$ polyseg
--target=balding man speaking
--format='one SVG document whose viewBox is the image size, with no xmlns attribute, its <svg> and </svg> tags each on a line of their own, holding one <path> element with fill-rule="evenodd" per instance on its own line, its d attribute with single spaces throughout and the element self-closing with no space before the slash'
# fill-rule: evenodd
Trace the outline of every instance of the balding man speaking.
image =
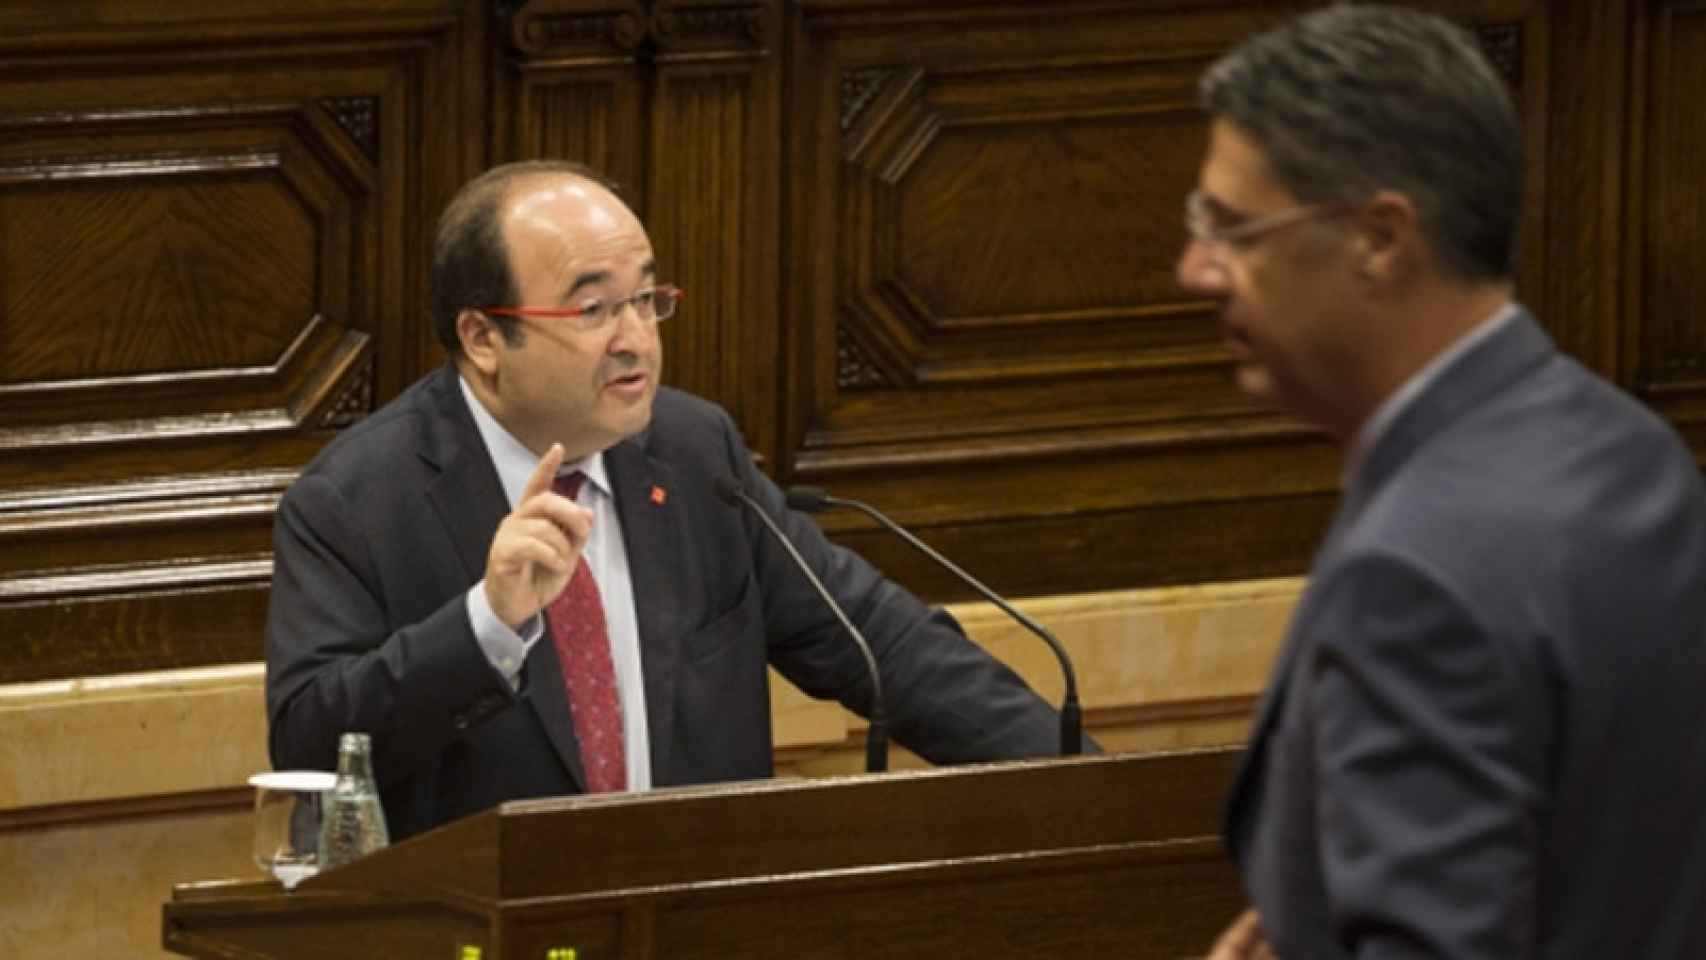
<svg viewBox="0 0 1706 960">
<path fill-rule="evenodd" d="M 656 325 L 677 315 L 684 294 L 669 284 L 638 218 L 589 170 L 569 163 L 535 162 L 497 167 L 463 187 L 441 217 L 432 268 L 434 326 L 451 360 L 330 443 L 283 497 L 275 528 L 275 572 L 266 638 L 269 744 L 275 766 L 331 769 L 341 731 L 371 733 L 375 768 L 393 837 L 404 837 L 508 799 L 762 777 L 773 772 L 767 663 L 807 692 L 867 713 L 872 692 L 864 657 L 758 520 L 717 496 L 718 480 L 738 482 L 777 521 L 875 649 L 890 728 L 898 741 L 936 763 L 1048 755 L 1058 747 L 1058 717 L 1018 677 L 965 638 L 949 616 L 930 609 L 785 506 L 781 492 L 760 472 L 724 410 L 659 383 L 664 362 Z"/>
</svg>

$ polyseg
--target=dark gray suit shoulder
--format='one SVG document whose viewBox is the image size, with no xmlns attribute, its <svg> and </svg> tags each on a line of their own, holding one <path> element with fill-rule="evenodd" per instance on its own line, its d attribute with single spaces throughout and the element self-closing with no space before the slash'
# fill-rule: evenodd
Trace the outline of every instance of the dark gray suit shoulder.
<svg viewBox="0 0 1706 960">
<path fill-rule="evenodd" d="M 1689 455 L 1673 431 L 1637 401 L 1594 377 L 1569 358 L 1558 356 L 1428 440 L 1389 481 L 1373 492 L 1343 546 L 1350 553 L 1364 546 L 1413 551 L 1419 561 L 1440 560 L 1439 566 L 1471 571 L 1478 565 L 1461 563 L 1466 554 L 1515 575 L 1532 569 L 1536 553 L 1595 552 L 1651 532 L 1652 520 L 1639 517 L 1641 505 L 1630 503 L 1629 493 L 1662 480 L 1687 481 Z M 1674 510 L 1697 507 L 1699 499 L 1680 489 L 1664 499 Z"/>
<path fill-rule="evenodd" d="M 661 387 L 655 398 L 651 422 L 639 438 L 653 456 L 665 456 L 672 451 L 690 449 L 702 452 L 725 449 L 732 435 L 737 433 L 730 414 L 718 404 L 697 396 L 671 387 Z"/>
</svg>

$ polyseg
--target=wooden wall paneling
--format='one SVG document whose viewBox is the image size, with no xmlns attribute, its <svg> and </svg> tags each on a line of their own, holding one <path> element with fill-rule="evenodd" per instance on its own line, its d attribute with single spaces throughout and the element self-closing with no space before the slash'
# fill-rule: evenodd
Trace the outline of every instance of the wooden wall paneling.
<svg viewBox="0 0 1706 960">
<path fill-rule="evenodd" d="M 490 133 L 493 163 L 534 158 L 568 159 L 589 164 L 617 183 L 624 198 L 637 210 L 644 211 L 647 156 L 644 125 L 645 77 L 640 68 L 640 49 L 647 36 L 647 10 L 638 2 L 577 2 L 573 0 L 532 0 L 521 5 L 501 28 L 506 51 L 498 63 Z"/>
<path fill-rule="evenodd" d="M 1177 207 L 1195 179 L 1206 132 L 1194 91 L 1202 69 L 1231 44 L 1312 4 L 911 4 L 805 0 L 789 13 L 788 238 L 784 247 L 785 375 L 784 475 L 890 506 L 900 519 L 964 546 L 966 560 L 1009 590 L 1049 592 L 1141 584 L 1302 572 L 1336 496 L 1337 460 L 1313 431 L 1252 403 L 1234 389 L 1208 304 L 1190 301 L 1175 285 L 1172 268 L 1184 240 Z M 1543 7 L 1523 0 L 1430 3 L 1472 27 L 1519 95 L 1532 148 L 1547 141 L 1548 35 Z M 941 585 L 941 577 L 858 518 L 832 517 L 826 525 L 905 581 Z M 1530 219 L 1541 222 L 1524 240 L 1525 296 L 1545 277 L 1545 155 L 1531 150 Z M 1024 530 L 1023 557 L 1049 556 L 1045 565 L 1014 558 L 1014 532 Z"/>
<path fill-rule="evenodd" d="M 423 195 L 419 204 L 410 204 L 417 255 L 408 259 L 413 275 L 409 286 L 426 296 L 430 288 L 430 251 L 437 219 L 459 188 L 493 163 L 492 127 L 499 125 L 494 87 L 504 50 L 498 34 L 506 24 L 497 14 L 495 2 L 464 3 L 459 24 L 446 47 L 441 67 L 422 75 L 427 93 L 421 102 L 437 105 L 437 112 L 424 112 L 422 123 L 424 134 L 419 151 L 408 154 L 409 162 L 420 167 Z M 418 314 L 425 330 L 417 339 L 420 347 L 419 371 L 424 372 L 446 363 L 447 355 L 432 331 L 428 303 L 424 299 Z"/>
<path fill-rule="evenodd" d="M 1000 581 L 1038 593 L 1166 581 L 1301 571 L 1336 491 L 1336 463 L 1317 436 L 1232 390 L 1206 308 L 1171 289 L 1179 198 L 1193 178 L 1203 135 L 1192 92 L 1199 69 L 1235 40 L 1308 4 L 1113 2 L 934 4 L 864 1 L 546 0 L 508 5 L 329 1 L 289 17 L 264 0 L 234 0 L 210 12 L 163 3 L 39 5 L 0 0 L 10 32 L 0 39 L 0 294 L 8 349 L 0 363 L 0 601 L 50 602 L 56 581 L 83 591 L 132 569 L 151 590 L 191 567 L 252 562 L 264 551 L 266 504 L 323 439 L 441 360 L 424 324 L 424 246 L 443 200 L 488 159 L 565 154 L 602 166 L 623 184 L 691 298 L 681 321 L 667 329 L 671 381 L 726 402 L 778 475 L 865 496 L 1005 569 Z M 1669 90 L 1695 83 L 1698 2 L 1592 5 L 1493 0 L 1442 0 L 1429 5 L 1471 24 L 1519 92 L 1534 151 L 1521 291 L 1569 351 L 1640 391 L 1690 432 L 1699 434 L 1693 314 L 1695 118 Z M 933 576 L 896 545 L 870 549 L 902 579 Z M 1023 552 L 1063 559 L 1046 565 L 1008 561 L 1015 529 L 1044 531 Z M 862 520 L 831 518 L 836 536 L 877 540 Z M 1237 535 L 1194 543 L 1218 519 Z M 66 532 L 84 517 L 111 536 Z"/>
<path fill-rule="evenodd" d="M 60 0 L 51 4 L 37 0 L 0 0 L 0 16 L 8 29 L 2 38 L 8 46 L 110 51 L 143 49 L 186 51 L 227 46 L 233 39 L 251 41 L 293 40 L 311 36 L 334 39 L 385 34 L 426 33 L 441 25 L 454 8 L 473 4 L 435 0 L 313 0 L 307 4 L 276 0 L 128 0 L 119 4 L 106 0 Z"/>
<path fill-rule="evenodd" d="M 858 357 L 841 358 L 840 344 L 820 332 L 840 329 L 834 321 L 837 300 L 835 286 L 823 283 L 836 277 L 834 248 L 828 243 L 839 175 L 839 134 L 843 104 L 861 104 L 874 83 L 860 85 L 858 72 L 829 65 L 830 33 L 822 10 L 807 10 L 793 0 L 787 0 L 782 6 L 784 67 L 782 212 L 783 226 L 780 248 L 781 285 L 778 294 L 778 346 L 781 360 L 780 435 L 775 468 L 778 480 L 792 475 L 796 446 L 808 428 L 831 409 L 834 395 L 827 386 L 836 382 L 838 368 L 857 370 Z"/>
<path fill-rule="evenodd" d="M 6 637 L 4 683 L 27 682 L 63 677 L 104 675 L 253 660 L 260 657 L 260 625 L 264 623 L 271 568 L 269 556 L 254 556 L 165 563 L 128 569 L 121 575 L 73 575 L 8 582 L 0 617 Z"/>
<path fill-rule="evenodd" d="M 1706 3 L 1675 0 L 1649 0 L 1636 5 L 1633 87 L 1627 132 L 1630 186 L 1625 238 L 1629 281 L 1625 323 L 1637 362 L 1629 365 L 1634 388 L 1682 429 L 1697 451 L 1706 451 L 1706 270 L 1706 183 L 1701 182 L 1699 157 L 1706 154 L 1706 125 L 1693 92 L 1706 88 Z"/>
<path fill-rule="evenodd" d="M 328 318 L 366 309 L 352 280 L 361 211 L 336 199 L 340 191 L 303 138 L 325 134 L 294 105 L 279 103 L 166 118 L 157 109 L 25 116 L 5 125 L 18 135 L 5 146 L 0 171 L 9 230 L 5 250 L 9 350 L 0 361 L 7 426 L 41 428 L 37 443 L 73 440 L 68 425 L 111 424 L 104 430 L 76 429 L 74 437 L 85 440 L 226 429 L 262 429 L 288 422 L 293 388 L 310 372 L 361 344 L 347 342 L 343 325 Z M 211 414 L 227 415 L 223 424 L 179 420 Z"/>
<path fill-rule="evenodd" d="M 1549 299 L 1561 294 L 1549 258 L 1563 254 L 1554 238 L 1553 220 L 1558 216 L 1577 223 L 1585 210 L 1564 208 L 1589 200 L 1581 195 L 1562 195 L 1550 179 L 1555 160 L 1554 124 L 1564 124 L 1566 136 L 1582 136 L 1604 118 L 1595 114 L 1584 117 L 1570 94 L 1586 93 L 1572 89 L 1554 98 L 1553 87 L 1564 80 L 1552 67 L 1563 54 L 1554 54 L 1553 20 L 1562 15 L 1553 10 L 1573 6 L 1544 0 L 1426 0 L 1416 4 L 1456 20 L 1475 36 L 1494 68 L 1508 82 L 1523 123 L 1526 177 L 1516 279 L 1516 296 L 1563 345 L 1590 366 L 1608 365 L 1615 357 L 1608 349 L 1613 328 L 1589 314 L 1554 312 Z M 1568 70 L 1575 71 L 1575 61 L 1564 58 Z M 1596 90 L 1593 99 L 1607 96 L 1607 91 Z M 1579 168 L 1576 175 L 1593 175 Z"/>
<path fill-rule="evenodd" d="M 719 402 L 728 409 L 765 465 L 773 464 L 779 438 L 776 422 L 779 390 L 777 332 L 780 147 L 777 110 L 780 74 L 777 49 L 779 2 L 760 3 L 665 2 L 651 11 L 655 77 L 650 107 L 647 223 L 664 275 L 688 291 L 679 317 L 664 324 L 665 382 Z"/>
<path fill-rule="evenodd" d="M 1548 24 L 1547 62 L 1525 71 L 1528 76 L 1543 74 L 1549 87 L 1548 132 L 1542 151 L 1545 198 L 1543 217 L 1527 225 L 1536 227 L 1544 246 L 1545 270 L 1534 291 L 1535 278 L 1525 275 L 1522 293 L 1539 310 L 1538 317 L 1565 350 L 1596 371 L 1627 386 L 1630 354 L 1622 337 L 1621 235 L 1624 216 L 1625 141 L 1623 128 L 1628 90 L 1628 3 L 1545 3 L 1540 14 Z"/>
<path fill-rule="evenodd" d="M 457 162 L 420 154 L 423 117 L 434 117 L 436 139 L 461 121 L 453 104 L 438 108 L 459 22 L 435 3 L 323 6 L 302 17 L 244 0 L 224 8 L 224 20 L 185 18 L 180 4 L 63 5 L 52 18 L 3 6 L 8 25 L 39 18 L 37 29 L 0 38 L 0 426 L 0 683 L 258 658 L 273 506 L 282 489 L 331 432 L 357 420 L 421 370 L 424 299 L 415 253 L 427 184 L 441 185 Z"/>
<path fill-rule="evenodd" d="M 787 330 L 786 475 L 890 508 L 901 521 L 964 544 L 963 559 L 999 587 L 1037 593 L 1125 585 L 1137 570 L 1151 583 L 1302 570 L 1321 528 L 1284 524 L 1250 538 L 1221 537 L 1215 562 L 1178 565 L 1203 529 L 1202 513 L 1254 517 L 1240 500 L 1282 498 L 1296 516 L 1323 522 L 1334 496 L 1337 471 L 1322 442 L 1301 426 L 1253 406 L 1232 386 L 1208 305 L 1183 296 L 1171 276 L 1183 239 L 1179 208 L 1199 165 L 1206 131 L 1195 102 L 1195 78 L 1217 52 L 1280 14 L 1209 5 L 1189 10 L 1146 4 L 905 8 L 808 1 L 791 18 L 789 241 L 784 251 L 785 307 L 800 316 Z M 941 580 L 901 548 L 884 548 L 862 520 L 835 517 L 826 526 L 909 584 Z M 1168 523 L 1172 509 L 1196 515 L 1190 523 Z"/>
</svg>

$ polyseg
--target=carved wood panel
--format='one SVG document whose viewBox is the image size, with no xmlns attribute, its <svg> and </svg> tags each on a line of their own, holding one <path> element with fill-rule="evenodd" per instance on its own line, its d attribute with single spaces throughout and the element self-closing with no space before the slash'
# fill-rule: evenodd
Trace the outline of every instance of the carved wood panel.
<svg viewBox="0 0 1706 960">
<path fill-rule="evenodd" d="M 325 164 L 322 138 L 338 128 L 306 117 L 314 106 L 281 103 L 207 113 L 183 106 L 184 119 L 162 130 L 157 110 L 74 112 L 0 121 L 0 130 L 20 134 L 0 149 L 0 216 L 14 227 L 4 232 L 7 285 L 0 293 L 11 348 L 0 362 L 0 394 L 8 399 L 0 418 L 12 442 L 112 442 L 120 435 L 157 436 L 170 417 L 182 431 L 200 429 L 185 417 L 209 417 L 262 430 L 286 425 L 326 363 L 344 364 L 366 341 L 346 320 L 371 313 L 352 280 L 352 251 L 373 240 L 362 202 L 338 186 L 352 171 Z"/>
<path fill-rule="evenodd" d="M 638 66 L 649 23 L 646 10 L 640 2 L 579 3 L 558 1 L 523 3 L 508 20 L 492 131 L 493 163 L 534 158 L 567 159 L 589 164 L 616 182 L 624 198 L 643 210 L 645 134 L 642 127 L 644 84 Z"/>
<path fill-rule="evenodd" d="M 729 410 L 766 466 L 774 460 L 778 385 L 776 323 L 779 146 L 776 139 L 780 73 L 774 48 L 777 3 L 706 4 L 662 2 L 652 12 L 651 48 L 656 70 L 648 130 L 651 149 L 646 219 L 661 265 L 688 293 L 684 308 L 662 329 L 666 383 L 717 400 Z"/>
<path fill-rule="evenodd" d="M 850 340 L 863 343 L 891 386 L 987 382 L 998 387 L 1016 379 L 1104 374 L 1115 352 L 1154 367 L 1171 360 L 1199 362 L 1213 351 L 1215 338 L 1198 305 L 1184 301 L 1171 275 L 1178 199 L 1144 184 L 1190 182 L 1206 139 L 1194 101 L 1195 61 L 1137 66 L 1117 63 L 1072 68 L 1070 77 L 1051 76 L 1047 68 L 1018 68 L 936 75 L 914 68 L 894 79 L 844 138 L 843 205 L 837 228 L 849 284 L 840 324 Z"/>
<path fill-rule="evenodd" d="M 455 160 L 411 156 L 425 117 L 456 123 L 456 104 L 430 108 L 459 23 L 434 4 L 324 5 L 306 18 L 241 0 L 215 30 L 178 4 L 134 4 L 117 11 L 74 5 L 53 16 L 0 2 L 0 21 L 42 20 L 39 30 L 0 38 L 0 420 L 0 682 L 258 658 L 268 578 L 272 512 L 278 495 L 331 431 L 354 422 L 420 373 L 424 275 L 415 268 L 422 199 L 463 174 Z"/>
<path fill-rule="evenodd" d="M 1640 267 L 1627 321 L 1633 327 L 1640 362 L 1634 374 L 1637 387 L 1694 435 L 1706 431 L 1706 270 L 1706 186 L 1699 173 L 1699 158 L 1706 153 L 1706 119 L 1691 98 L 1674 92 L 1706 88 L 1706 2 L 1648 2 L 1638 26 L 1646 51 L 1644 74 L 1636 79 L 1637 107 L 1631 118 L 1630 135 L 1637 148 L 1632 173 L 1636 183 L 1628 242 Z"/>
<path fill-rule="evenodd" d="M 306 10 L 272 0 L 46 4 L 0 0 L 0 679 L 247 659 L 258 654 L 272 502 L 319 445 L 443 359 L 425 324 L 426 248 L 434 219 L 457 185 L 489 162 L 542 154 L 583 159 L 610 172 L 647 223 L 666 273 L 689 290 L 683 314 L 665 326 L 666 380 L 726 404 L 780 480 L 817 482 L 888 508 L 1005 590 L 1040 593 L 1301 572 L 1336 497 L 1338 459 L 1321 439 L 1288 418 L 1254 406 L 1232 387 L 1207 307 L 1172 288 L 1182 195 L 1193 180 L 1205 129 L 1194 107 L 1195 74 L 1229 44 L 1311 3 L 1062 0 L 1051 5 L 880 0 L 540 0 L 446 4 L 431 0 L 321 0 Z M 1444 0 L 1430 5 L 1471 25 L 1522 103 L 1532 164 L 1519 290 L 1567 350 L 1646 396 L 1706 450 L 1700 177 L 1692 162 L 1706 144 L 1691 92 L 1705 81 L 1700 0 L 1573 4 L 1527 0 Z M 861 520 L 829 517 L 829 530 L 932 598 L 964 593 Z"/>
<path fill-rule="evenodd" d="M 1180 204 L 1195 180 L 1207 132 L 1196 103 L 1196 78 L 1223 49 L 1294 11 L 1265 5 L 1072 4 L 904 7 L 807 0 L 792 23 L 789 242 L 784 248 L 787 386 L 782 473 L 884 506 L 931 537 L 959 545 L 968 564 L 1008 590 L 1046 592 L 1303 571 L 1337 490 L 1337 462 L 1314 433 L 1247 400 L 1234 388 L 1208 305 L 1188 299 L 1173 282 L 1173 266 L 1183 244 Z M 1544 134 L 1544 18 L 1528 3 L 1459 4 L 1446 11 L 1474 25 L 1529 111 L 1532 140 Z M 859 519 L 835 517 L 827 526 L 906 581 L 959 592 Z"/>
<path fill-rule="evenodd" d="M 1170 279 L 1182 236 L 1179 207 L 1199 165 L 1206 132 L 1195 105 L 1195 77 L 1215 53 L 1262 20 L 1237 10 L 1183 13 L 1064 4 L 1046 12 L 1005 6 L 886 16 L 837 3 L 803 3 L 795 41 L 790 246 L 784 253 L 790 307 L 801 319 L 790 331 L 785 475 L 878 504 L 956 555 L 1000 590 L 1047 592 L 1273 572 L 1300 566 L 1333 494 L 1331 460 L 1295 425 L 1255 409 L 1232 388 L 1206 305 L 1184 297 Z M 1232 518 L 1240 497 L 1249 520 L 1256 500 L 1304 521 L 1275 540 L 1267 527 L 1233 561 L 1181 562 L 1205 528 Z M 859 520 L 831 517 L 825 525 L 904 581 L 939 596 L 963 592 Z M 1258 462 L 1276 469 L 1244 483 L 1242 466 Z"/>
</svg>

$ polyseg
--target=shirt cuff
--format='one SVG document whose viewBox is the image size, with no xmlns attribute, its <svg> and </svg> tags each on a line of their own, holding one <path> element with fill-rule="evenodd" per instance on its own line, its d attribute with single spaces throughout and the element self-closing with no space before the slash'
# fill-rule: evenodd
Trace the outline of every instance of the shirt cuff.
<svg viewBox="0 0 1706 960">
<path fill-rule="evenodd" d="M 466 595 L 466 606 L 469 619 L 476 641 L 489 662 L 507 681 L 512 691 L 519 690 L 520 672 L 529 650 L 543 635 L 542 617 L 537 613 L 522 624 L 519 632 L 509 628 L 491 609 L 482 580 L 471 588 Z"/>
</svg>

